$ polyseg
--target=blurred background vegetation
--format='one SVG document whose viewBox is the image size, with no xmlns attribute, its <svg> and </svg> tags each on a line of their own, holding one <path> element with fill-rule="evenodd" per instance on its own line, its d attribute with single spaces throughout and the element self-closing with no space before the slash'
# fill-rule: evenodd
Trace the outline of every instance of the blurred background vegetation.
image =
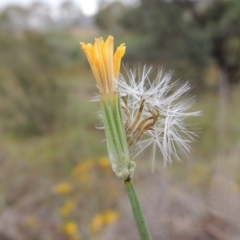
<svg viewBox="0 0 240 240">
<path fill-rule="evenodd" d="M 107 155 L 104 132 L 95 128 L 98 122 L 95 114 L 98 110 L 98 103 L 90 101 L 98 90 L 86 59 L 79 47 L 79 41 L 93 43 L 94 37 L 114 35 L 116 44 L 124 42 L 128 48 L 122 64 L 135 67 L 138 63 L 174 70 L 174 81 L 180 78 L 189 81 L 197 100 L 194 109 L 203 111 L 203 116 L 188 122 L 199 122 L 195 128 L 199 135 L 196 143 L 192 145 L 193 150 L 191 155 L 181 163 L 176 162 L 164 169 L 161 156 L 156 164 L 155 175 L 151 174 L 147 153 L 138 159 L 135 181 L 150 227 L 154 239 L 163 240 L 240 240 L 240 85 L 240 0 L 140 0 L 134 2 L 100 1 L 96 15 L 87 16 L 74 1 L 63 1 L 53 8 L 47 3 L 36 1 L 27 6 L 9 5 L 1 9 L 0 16 L 0 193 L 0 240 L 95 239 L 136 240 L 138 236 L 122 184 L 111 171 Z"/>
</svg>

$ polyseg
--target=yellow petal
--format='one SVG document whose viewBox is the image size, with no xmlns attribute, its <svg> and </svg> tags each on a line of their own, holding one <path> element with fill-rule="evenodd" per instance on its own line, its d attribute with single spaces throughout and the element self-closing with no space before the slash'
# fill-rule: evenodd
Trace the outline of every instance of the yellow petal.
<svg viewBox="0 0 240 240">
<path fill-rule="evenodd" d="M 125 52 L 126 49 L 125 44 L 121 44 L 117 49 L 114 55 L 114 75 L 117 80 L 119 74 L 121 62 L 122 57 L 124 56 Z"/>
<path fill-rule="evenodd" d="M 125 52 L 125 47 L 123 43 L 119 46 L 114 55 L 114 38 L 110 35 L 104 43 L 103 38 L 96 38 L 94 45 L 90 44 L 80 43 L 81 46 L 87 58 L 102 95 L 110 94 L 117 92 L 117 86 L 116 82 L 118 78 L 121 62 L 121 60 Z"/>
</svg>

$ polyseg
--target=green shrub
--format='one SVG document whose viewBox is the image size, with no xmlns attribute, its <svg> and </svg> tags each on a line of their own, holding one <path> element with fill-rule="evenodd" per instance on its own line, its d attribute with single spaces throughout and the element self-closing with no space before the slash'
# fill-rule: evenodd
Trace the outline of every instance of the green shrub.
<svg viewBox="0 0 240 240">
<path fill-rule="evenodd" d="M 45 36 L 38 33 L 30 32 L 25 32 L 22 37 L 0 38 L 0 50 L 5 54 L 0 57 L 0 116 L 4 126 L 10 130 L 24 135 L 43 134 L 52 131 L 63 115 L 66 102 L 66 93 L 57 78 L 59 72 L 64 64 L 64 62 L 61 58 L 61 50 L 50 44 Z"/>
</svg>

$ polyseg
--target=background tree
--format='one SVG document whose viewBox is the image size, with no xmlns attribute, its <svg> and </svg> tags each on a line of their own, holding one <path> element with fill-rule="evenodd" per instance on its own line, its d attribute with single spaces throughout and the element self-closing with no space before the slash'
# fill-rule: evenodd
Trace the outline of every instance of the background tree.
<svg viewBox="0 0 240 240">
<path fill-rule="evenodd" d="M 160 0 L 141 0 L 141 5 L 137 8 L 133 8 L 126 11 L 120 22 L 125 29 L 133 31 L 139 34 L 147 35 L 150 47 L 141 49 L 145 57 L 147 56 L 149 60 L 155 60 L 163 58 L 172 62 L 178 62 L 177 67 L 184 68 L 191 66 L 195 66 L 198 74 L 209 65 L 211 59 L 215 61 L 222 75 L 227 80 L 223 80 L 231 83 L 239 81 L 240 65 L 239 57 L 240 53 L 240 14 L 240 1 L 234 0 L 216 0 L 208 1 L 174 0 L 170 1 Z"/>
<path fill-rule="evenodd" d="M 79 23 L 81 22 L 82 14 L 81 10 L 75 3 L 70 0 L 66 0 L 65 2 L 64 0 L 60 6 L 61 19 L 61 23 L 65 26 L 75 26 Z"/>
<path fill-rule="evenodd" d="M 98 27 L 106 31 L 114 31 L 116 34 L 119 30 L 119 26 L 120 27 L 118 23 L 119 19 L 122 15 L 122 14 L 127 8 L 126 6 L 119 2 L 114 2 L 110 4 L 106 4 L 106 3 L 102 1 L 99 5 L 99 10 L 95 17 L 95 22 Z"/>
</svg>

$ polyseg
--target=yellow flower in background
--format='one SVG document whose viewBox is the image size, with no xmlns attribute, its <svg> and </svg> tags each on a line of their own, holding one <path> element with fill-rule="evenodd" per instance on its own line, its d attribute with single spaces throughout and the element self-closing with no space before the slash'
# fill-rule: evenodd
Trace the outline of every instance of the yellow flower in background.
<svg viewBox="0 0 240 240">
<path fill-rule="evenodd" d="M 108 168 L 112 165 L 110 165 L 110 161 L 108 157 L 103 157 L 98 160 L 98 165 L 103 168 Z"/>
<path fill-rule="evenodd" d="M 90 227 L 90 228 L 93 233 L 97 233 L 98 232 L 103 228 L 105 220 L 104 222 L 104 215 L 102 214 L 97 214 L 93 219 L 91 224 Z"/>
<path fill-rule="evenodd" d="M 67 216 L 71 214 L 74 210 L 76 206 L 76 203 L 73 201 L 69 201 L 63 205 L 60 210 L 60 214 L 63 216 Z"/>
<path fill-rule="evenodd" d="M 78 164 L 72 169 L 71 174 L 73 176 L 78 176 L 84 173 L 85 172 L 91 171 L 90 170 L 93 166 L 94 165 L 92 160 L 87 160 Z"/>
<path fill-rule="evenodd" d="M 71 172 L 72 177 L 73 177 L 78 180 L 84 182 L 88 181 L 90 178 L 90 171 L 94 165 L 94 162 L 91 160 L 87 160 L 85 161 L 80 163 L 73 168 Z"/>
<path fill-rule="evenodd" d="M 80 43 L 81 46 L 86 55 L 101 93 L 104 97 L 108 94 L 117 93 L 117 81 L 119 74 L 122 56 L 125 54 L 125 47 L 124 43 L 119 46 L 114 55 L 114 38 L 110 35 L 104 43 L 103 38 L 95 38 L 95 45 L 90 44 Z"/>
<path fill-rule="evenodd" d="M 68 222 L 63 225 L 63 229 L 64 233 L 66 233 L 68 235 L 71 240 L 79 240 L 80 238 L 78 230 L 78 226 L 77 226 L 76 222 L 72 221 L 70 221 Z"/>
<path fill-rule="evenodd" d="M 57 194 L 62 195 L 66 195 L 72 192 L 73 191 L 73 187 L 71 183 L 67 182 L 63 182 L 59 184 L 54 188 L 56 189 L 54 189 Z"/>
<path fill-rule="evenodd" d="M 119 217 L 119 214 L 117 212 L 113 211 L 110 210 L 100 214 L 98 214 L 94 217 L 90 226 L 91 231 L 94 233 L 95 233 L 99 232 L 102 228 L 106 226 L 114 223 L 118 221 Z"/>
<path fill-rule="evenodd" d="M 119 214 L 115 211 L 107 211 L 106 213 L 105 211 L 104 217 L 105 223 L 106 225 L 111 224 L 112 224 L 118 221 L 119 217 Z"/>
</svg>

